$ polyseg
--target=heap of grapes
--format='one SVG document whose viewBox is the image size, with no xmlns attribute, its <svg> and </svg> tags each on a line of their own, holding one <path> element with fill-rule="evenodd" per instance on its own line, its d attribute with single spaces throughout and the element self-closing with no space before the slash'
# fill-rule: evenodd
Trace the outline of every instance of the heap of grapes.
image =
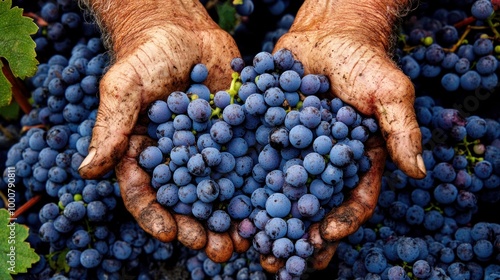
<svg viewBox="0 0 500 280">
<path fill-rule="evenodd" d="M 206 222 L 207 228 L 218 233 L 228 231 L 232 220 L 241 221 L 238 231 L 243 238 L 252 238 L 254 248 L 261 254 L 272 254 L 276 257 L 287 260 L 287 272 L 298 277 L 306 270 L 306 260 L 313 252 L 313 247 L 305 237 L 311 223 L 321 221 L 330 210 L 343 202 L 344 191 L 356 187 L 361 175 L 370 168 L 370 161 L 365 154 L 364 143 L 378 128 L 374 119 L 364 117 L 338 99 L 320 99 L 317 94 L 325 93 L 330 87 L 325 76 L 312 74 L 304 75 L 302 64 L 294 58 L 289 50 L 283 49 L 274 53 L 260 52 L 253 58 L 253 65 L 244 66 L 242 59 L 233 59 L 231 66 L 234 71 L 231 89 L 213 94 L 202 83 L 208 75 L 208 69 L 202 64 L 195 65 L 190 76 L 192 83 L 185 92 L 177 91 L 170 93 L 166 99 L 153 102 L 148 111 L 152 127 L 150 136 L 157 139 L 157 145 L 146 147 L 139 157 L 139 164 L 151 174 L 151 185 L 157 189 L 157 201 L 177 213 L 191 215 Z"/>
<path fill-rule="evenodd" d="M 468 12 L 464 9 L 452 9 L 440 8 L 427 15 L 412 19 L 403 29 L 400 38 L 403 43 L 401 50 L 403 51 L 399 62 L 404 73 L 417 82 L 433 79 L 439 80 L 442 89 L 450 92 L 463 91 L 472 91 L 480 88 L 492 90 L 498 85 L 498 78 L 497 74 L 498 62 L 497 56 L 500 50 L 495 44 L 495 40 L 499 38 L 499 34 L 497 30 L 498 17 L 495 11 L 496 7 L 495 1 L 485 0 L 477 0 L 471 6 Z"/>
</svg>

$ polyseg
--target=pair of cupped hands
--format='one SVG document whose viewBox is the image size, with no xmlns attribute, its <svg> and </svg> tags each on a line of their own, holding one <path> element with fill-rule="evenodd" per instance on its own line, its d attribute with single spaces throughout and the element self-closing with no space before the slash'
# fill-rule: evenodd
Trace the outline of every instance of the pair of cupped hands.
<svg viewBox="0 0 500 280">
<path fill-rule="evenodd" d="M 144 230 L 159 240 L 166 242 L 176 240 L 193 249 L 204 249 L 210 259 L 220 262 L 228 260 L 234 252 L 245 252 L 251 245 L 251 241 L 240 237 L 236 230 L 238 224 L 234 223 L 228 233 L 213 233 L 192 217 L 171 213 L 156 201 L 155 191 L 150 185 L 150 177 L 138 164 L 138 155 L 146 146 L 155 144 L 146 135 L 146 110 L 152 101 L 166 98 L 169 93 L 176 90 L 185 90 L 189 84 L 189 72 L 196 63 L 204 63 L 210 71 L 205 84 L 214 92 L 229 88 L 231 77 L 230 60 L 241 55 L 232 37 L 213 21 L 199 3 L 179 7 L 169 20 L 144 23 L 144 19 L 140 20 L 129 19 L 127 29 L 111 30 L 113 42 L 113 64 L 100 81 L 100 103 L 88 155 L 79 170 L 83 178 L 97 178 L 115 168 L 116 174 L 125 206 Z M 306 73 L 324 74 L 329 78 L 331 86 L 331 97 L 337 96 L 363 114 L 373 116 L 378 120 L 382 136 L 375 136 L 368 140 L 366 151 L 372 163 L 371 169 L 361 177 L 359 184 L 341 206 L 329 212 L 322 221 L 311 226 L 308 236 L 315 249 L 309 265 L 316 269 L 326 268 L 335 251 L 339 241 L 355 231 L 371 217 L 377 203 L 387 152 L 400 169 L 413 178 L 421 178 L 426 175 L 421 155 L 421 136 L 413 108 L 414 90 L 412 83 L 399 69 L 388 54 L 390 34 L 384 31 L 372 32 L 363 26 L 363 20 L 351 23 L 346 18 L 336 21 L 326 14 L 320 18 L 314 11 L 318 8 L 327 14 L 327 9 L 316 7 L 316 2 L 306 1 L 299 11 L 289 32 L 281 37 L 274 49 L 288 48 L 303 64 Z M 261 264 L 267 272 L 275 272 L 284 265 L 284 261 L 271 256 L 261 256 Z"/>
</svg>

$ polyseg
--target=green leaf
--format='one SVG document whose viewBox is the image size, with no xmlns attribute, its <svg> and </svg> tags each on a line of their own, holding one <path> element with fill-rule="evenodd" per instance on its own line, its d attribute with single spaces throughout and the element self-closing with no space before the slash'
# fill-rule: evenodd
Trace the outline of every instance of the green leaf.
<svg viewBox="0 0 500 280">
<path fill-rule="evenodd" d="M 8 79 L 4 76 L 3 71 L 0 71 L 0 108 L 9 104 L 10 104 L 12 97 L 11 89 L 11 85 Z M 1 60 L 0 61 L 0 70 L 3 69 L 3 64 Z"/>
<path fill-rule="evenodd" d="M 237 24 L 238 20 L 236 16 L 236 10 L 231 1 L 227 1 L 222 4 L 217 4 L 216 9 L 219 19 L 218 23 L 220 27 L 228 32 L 232 32 Z"/>
<path fill-rule="evenodd" d="M 6 60 L 14 76 L 23 79 L 36 73 L 38 61 L 36 60 L 35 43 L 30 35 L 35 34 L 38 28 L 31 18 L 23 16 L 23 9 L 16 7 L 12 7 L 12 0 L 1 1 L 0 2 L 0 57 Z M 2 71 L 0 74 L 0 108 L 9 104 L 11 99 L 11 85 Z M 3 67 L 3 63 L 0 61 L 0 67 Z"/>
<path fill-rule="evenodd" d="M 66 256 L 70 249 L 68 248 L 63 249 L 65 250 L 55 252 L 46 257 L 49 261 L 49 265 L 52 269 L 56 271 L 56 273 L 64 270 L 66 273 L 69 272 L 70 268 L 66 261 Z"/>
<path fill-rule="evenodd" d="M 29 234 L 29 229 L 27 226 L 16 223 L 15 219 L 10 219 L 14 212 L 10 212 L 5 209 L 0 209 L 0 239 L 3 242 L 0 242 L 0 279 L 11 279 L 11 274 L 26 273 L 28 268 L 29 268 L 40 259 L 39 255 L 31 248 L 29 243 L 25 241 Z"/>
<path fill-rule="evenodd" d="M 2 117 L 6 120 L 10 121 L 14 121 L 19 119 L 20 108 L 18 103 L 17 102 L 13 102 L 8 105 L 1 108 L 0 115 Z"/>
</svg>

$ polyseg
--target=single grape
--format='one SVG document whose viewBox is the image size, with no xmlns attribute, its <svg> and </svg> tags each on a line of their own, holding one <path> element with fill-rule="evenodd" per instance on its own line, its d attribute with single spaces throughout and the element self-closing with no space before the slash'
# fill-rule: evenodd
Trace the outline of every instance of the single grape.
<svg viewBox="0 0 500 280">
<path fill-rule="evenodd" d="M 148 169 L 152 169 L 161 163 L 163 159 L 163 154 L 159 148 L 155 146 L 149 146 L 140 153 L 139 159 L 139 163 L 143 168 Z"/>
<path fill-rule="evenodd" d="M 273 70 L 275 66 L 274 65 L 274 60 L 273 55 L 267 52 L 259 52 L 254 56 L 253 61 L 253 65 L 255 70 L 258 74 L 262 74 L 269 71 Z"/>
<path fill-rule="evenodd" d="M 199 83 L 204 82 L 208 75 L 208 70 L 206 66 L 203 64 L 199 63 L 195 65 L 191 71 L 190 76 L 191 80 L 196 83 Z"/>
<path fill-rule="evenodd" d="M 215 210 L 210 216 L 207 221 L 207 225 L 210 230 L 217 232 L 225 232 L 229 229 L 231 222 L 231 218 L 228 214 L 228 213 L 222 210 Z"/>
<path fill-rule="evenodd" d="M 492 4 L 490 0 L 479 0 L 474 2 L 471 8 L 471 12 L 473 16 L 480 20 L 484 20 L 486 19 L 494 12 Z"/>
<path fill-rule="evenodd" d="M 80 256 L 80 262 L 83 267 L 88 268 L 92 268 L 97 267 L 100 263 L 102 259 L 102 255 L 95 249 L 90 248 L 83 250 Z"/>
</svg>

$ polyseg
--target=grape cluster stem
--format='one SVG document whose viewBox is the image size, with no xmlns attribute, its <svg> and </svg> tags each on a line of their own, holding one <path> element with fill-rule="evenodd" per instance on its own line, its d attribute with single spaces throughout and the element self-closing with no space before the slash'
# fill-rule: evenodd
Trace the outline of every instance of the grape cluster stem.
<svg viewBox="0 0 500 280">
<path fill-rule="evenodd" d="M 42 199 L 42 195 L 40 194 L 38 194 L 31 198 L 15 211 L 13 216 L 12 217 L 12 218 L 16 218 L 20 216 L 28 210 L 35 205 Z M 3 192 L 2 195 L 3 196 L 4 196 Z"/>
</svg>

